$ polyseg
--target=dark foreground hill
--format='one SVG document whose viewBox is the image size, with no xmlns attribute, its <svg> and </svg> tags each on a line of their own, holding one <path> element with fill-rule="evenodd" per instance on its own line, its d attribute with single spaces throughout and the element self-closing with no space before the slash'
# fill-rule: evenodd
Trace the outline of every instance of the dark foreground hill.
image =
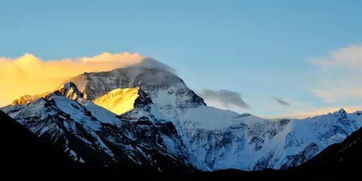
<svg viewBox="0 0 362 181">
<path fill-rule="evenodd" d="M 304 174 L 312 175 L 316 175 L 322 178 L 333 180 L 338 180 L 353 179 L 362 180 L 362 128 L 361 128 L 348 137 L 341 143 L 332 145 L 327 148 L 311 160 L 300 166 L 297 170 Z"/>
<path fill-rule="evenodd" d="M 2 149 L 3 152 L 0 157 L 1 161 L 2 174 L 0 176 L 1 177 L 12 180 L 106 180 L 116 178 L 128 178 L 141 179 L 145 178 L 154 179 L 162 179 L 161 176 L 151 169 L 143 168 L 138 167 L 129 163 L 125 163 L 116 167 L 109 168 L 99 167 L 92 165 L 88 165 L 76 163 L 60 150 L 45 140 L 38 138 L 0 110 L 0 119 L 1 125 L 0 129 Z"/>
</svg>

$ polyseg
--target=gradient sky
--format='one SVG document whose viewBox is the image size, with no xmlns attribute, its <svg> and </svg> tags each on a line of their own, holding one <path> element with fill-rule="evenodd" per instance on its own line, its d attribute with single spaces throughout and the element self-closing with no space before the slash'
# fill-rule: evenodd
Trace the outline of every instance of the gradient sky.
<svg viewBox="0 0 362 181">
<path fill-rule="evenodd" d="M 94 1 L 90 0 L 84 1 L 65 0 L 59 1 L 29 1 L 3 0 L 0 6 L 0 57 L 19 57 L 26 53 L 31 53 L 43 59 L 48 60 L 97 55 L 103 52 L 135 52 L 152 57 L 177 69 L 178 73 L 190 87 L 198 92 L 207 89 L 216 91 L 223 89 L 241 93 L 243 101 L 248 104 L 250 108 L 236 107 L 228 108 L 241 112 L 248 112 L 262 116 L 273 117 L 323 112 L 340 108 L 359 109 L 362 105 L 362 81 L 358 77 L 362 72 L 362 1 L 315 0 L 293 1 L 282 0 L 264 1 L 157 1 Z M 283 104 L 282 100 L 289 104 Z"/>
</svg>

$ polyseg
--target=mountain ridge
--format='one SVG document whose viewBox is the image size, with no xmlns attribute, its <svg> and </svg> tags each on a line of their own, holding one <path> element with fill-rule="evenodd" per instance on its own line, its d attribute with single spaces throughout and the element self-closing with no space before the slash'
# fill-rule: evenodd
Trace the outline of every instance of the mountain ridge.
<svg viewBox="0 0 362 181">
<path fill-rule="evenodd" d="M 5 172 L 2 177 L 10 178 L 14 180 L 48 180 L 52 177 L 52 180 L 79 179 L 95 180 L 104 179 L 139 179 L 172 180 L 203 180 L 208 179 L 241 180 L 263 180 L 267 179 L 288 180 L 304 180 L 308 179 L 329 180 L 354 179 L 358 178 L 361 170 L 360 166 L 360 162 L 362 158 L 360 152 L 361 151 L 362 129 L 358 130 L 341 143 L 332 145 L 308 162 L 296 168 L 285 170 L 275 170 L 253 171 L 249 172 L 234 170 L 225 170 L 210 172 L 200 172 L 184 173 L 180 175 L 171 174 L 167 175 L 154 172 L 145 168 L 136 167 L 131 165 L 126 165 L 123 167 L 106 168 L 76 163 L 63 153 L 61 149 L 55 148 L 53 144 L 49 144 L 48 140 L 39 138 L 31 133 L 25 128 L 12 119 L 0 110 L 0 119 L 4 130 L 0 132 L 3 146 L 10 149 L 4 149 L 5 153 L 0 156 L 3 158 L 1 164 L 6 165 Z M 336 155 L 345 156 L 350 157 L 346 161 L 340 162 L 338 157 L 333 156 Z M 350 150 L 343 153 L 335 150 Z"/>
<path fill-rule="evenodd" d="M 201 97 L 187 87 L 183 80 L 172 73 L 161 69 L 139 66 L 134 66 L 106 72 L 84 73 L 70 80 L 75 82 L 66 84 L 58 92 L 26 104 L 6 107 L 2 109 L 22 124 L 32 123 L 36 126 L 26 125 L 30 128 L 41 133 L 42 128 L 49 127 L 52 123 L 45 124 L 39 127 L 26 119 L 40 119 L 45 110 L 35 108 L 46 107 L 46 99 L 52 98 L 56 102 L 55 107 L 79 124 L 90 128 L 91 132 L 96 131 L 104 124 L 119 126 L 130 125 L 127 132 L 133 132 L 134 137 L 147 137 L 148 132 L 153 133 L 155 141 L 149 143 L 158 148 L 158 140 L 162 140 L 164 146 L 158 149 L 159 153 L 169 155 L 171 160 L 176 155 L 187 165 L 202 170 L 240 169 L 245 170 L 284 169 L 300 165 L 313 157 L 329 145 L 343 141 L 348 135 L 362 126 L 362 117 L 355 113 L 348 114 L 343 110 L 330 114 L 318 116 L 301 120 L 291 119 L 270 120 L 261 118 L 248 114 L 238 114 L 233 112 L 221 110 L 207 106 Z M 100 96 L 106 94 L 113 89 L 140 87 L 144 104 L 135 104 L 134 109 L 124 114 L 115 115 L 91 102 Z M 69 128 L 73 134 L 76 129 Z M 166 128 L 166 133 L 159 132 Z M 116 139 L 117 135 L 113 135 L 112 139 Z M 105 150 L 109 148 L 100 146 Z M 113 128 L 115 133 L 118 128 Z M 72 89 L 64 89 L 68 87 Z"/>
</svg>

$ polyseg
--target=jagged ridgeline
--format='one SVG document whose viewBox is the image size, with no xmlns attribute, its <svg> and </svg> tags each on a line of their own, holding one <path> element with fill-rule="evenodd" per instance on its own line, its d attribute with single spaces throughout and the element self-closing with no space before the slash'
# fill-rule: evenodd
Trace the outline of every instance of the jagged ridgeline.
<svg viewBox="0 0 362 181">
<path fill-rule="evenodd" d="M 91 72 L 82 74 L 73 78 L 58 89 L 48 93 L 36 96 L 26 96 L 1 109 L 18 122 L 39 137 L 45 138 L 59 147 L 74 160 L 80 163 L 89 163 L 105 166 L 115 165 L 125 162 L 131 162 L 137 165 L 149 167 L 161 172 L 172 170 L 188 171 L 193 170 L 199 170 L 208 171 L 225 169 L 260 170 L 269 168 L 276 169 L 284 169 L 297 166 L 309 160 L 331 144 L 338 143 L 342 141 L 353 132 L 362 126 L 362 117 L 360 112 L 347 114 L 343 109 L 337 112 L 300 120 L 290 119 L 269 120 L 249 114 L 240 114 L 207 106 L 201 97 L 187 87 L 183 80 L 179 77 L 168 67 L 151 59 L 144 61 L 138 65 L 105 72 Z"/>
</svg>

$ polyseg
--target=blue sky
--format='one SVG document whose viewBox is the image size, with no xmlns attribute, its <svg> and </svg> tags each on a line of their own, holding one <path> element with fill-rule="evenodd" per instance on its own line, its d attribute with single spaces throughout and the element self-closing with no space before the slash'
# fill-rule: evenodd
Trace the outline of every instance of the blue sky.
<svg viewBox="0 0 362 181">
<path fill-rule="evenodd" d="M 18 57 L 26 53 L 31 53 L 43 59 L 59 59 L 71 57 L 93 56 L 103 52 L 135 52 L 152 57 L 177 69 L 180 76 L 196 91 L 225 89 L 241 93 L 243 100 L 251 106 L 247 109 L 237 108 L 233 109 L 240 112 L 249 112 L 262 116 L 277 116 L 308 111 L 314 112 L 320 109 L 346 107 L 357 107 L 362 95 L 354 92 L 348 98 L 335 100 L 331 96 L 344 91 L 330 93 L 331 86 L 340 83 L 334 80 L 344 77 L 342 81 L 353 82 L 360 69 L 350 71 L 342 70 L 338 67 L 324 67 L 319 62 L 333 61 L 332 53 L 355 45 L 357 50 L 346 52 L 358 57 L 362 40 L 362 1 L 327 1 L 322 0 L 288 1 L 277 0 L 271 1 L 189 1 L 172 2 L 168 1 L 56 1 L 4 1 L 0 5 L 0 57 Z M 272 96 L 280 98 L 288 102 L 289 106 L 278 104 Z M 346 89 L 356 88 L 356 83 L 346 83 Z"/>
</svg>

